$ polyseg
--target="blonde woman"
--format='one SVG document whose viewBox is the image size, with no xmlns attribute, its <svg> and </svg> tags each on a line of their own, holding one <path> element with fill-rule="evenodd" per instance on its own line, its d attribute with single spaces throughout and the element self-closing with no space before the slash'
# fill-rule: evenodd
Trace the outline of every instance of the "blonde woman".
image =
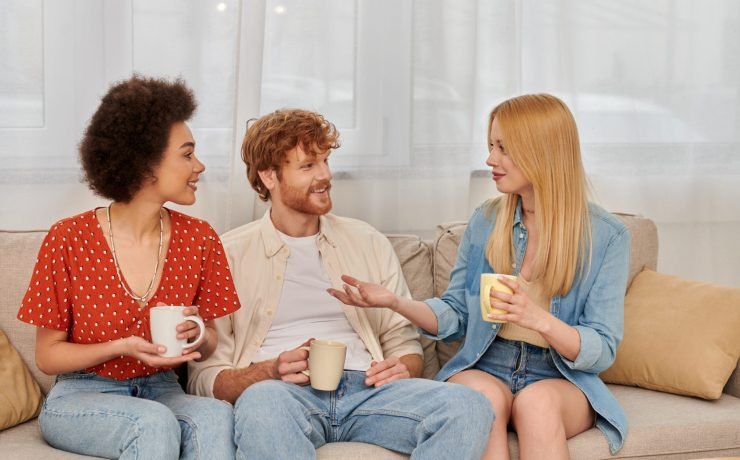
<svg viewBox="0 0 740 460">
<path fill-rule="evenodd" d="M 492 168 L 492 177 L 503 196 L 484 203 L 469 220 L 450 279 L 449 287 L 442 297 L 423 302 L 400 298 L 382 287 L 345 276 L 345 291 L 329 290 L 331 295 L 348 304 L 364 307 L 386 307 L 402 314 L 429 336 L 439 340 L 452 340 L 465 336 L 464 345 L 440 371 L 436 379 L 462 384 L 477 389 L 489 399 L 496 414 L 484 458 L 508 459 L 507 427 L 517 432 L 521 458 L 569 458 L 566 440 L 596 425 L 605 435 L 612 454 L 621 448 L 627 431 L 627 420 L 619 404 L 597 375 L 612 364 L 623 330 L 623 303 L 628 271 L 630 236 L 625 226 L 607 211 L 589 202 L 576 125 L 571 112 L 563 102 L 552 95 L 538 94 L 512 98 L 495 107 L 489 117 L 489 155 L 486 164 Z M 485 322 L 479 313 L 480 279 L 482 273 L 517 274 L 516 281 L 499 278 L 512 289 L 513 295 L 491 291 L 491 304 L 507 313 L 488 317 L 506 323 Z"/>
</svg>

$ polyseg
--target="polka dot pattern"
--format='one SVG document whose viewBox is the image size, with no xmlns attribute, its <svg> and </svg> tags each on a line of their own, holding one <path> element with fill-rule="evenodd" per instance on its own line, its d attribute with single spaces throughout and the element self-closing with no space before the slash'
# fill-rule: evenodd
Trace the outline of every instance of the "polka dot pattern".
<svg viewBox="0 0 740 460">
<path fill-rule="evenodd" d="M 57 222 L 50 230 L 40 248 L 32 277 L 17 316 L 22 321 L 36 326 L 69 332 L 69 342 L 84 344 L 100 343 L 136 335 L 150 341 L 149 309 L 159 302 L 172 305 L 198 305 L 201 318 L 207 321 L 235 312 L 240 306 L 221 242 L 214 230 L 204 221 L 170 210 L 172 227 L 170 241 L 163 267 L 163 274 L 157 290 L 144 308 L 126 294 L 119 282 L 111 252 L 93 210 Z M 121 380 L 133 377 L 150 375 L 159 371 L 129 357 L 121 356 L 89 369 L 99 375 Z"/>
</svg>

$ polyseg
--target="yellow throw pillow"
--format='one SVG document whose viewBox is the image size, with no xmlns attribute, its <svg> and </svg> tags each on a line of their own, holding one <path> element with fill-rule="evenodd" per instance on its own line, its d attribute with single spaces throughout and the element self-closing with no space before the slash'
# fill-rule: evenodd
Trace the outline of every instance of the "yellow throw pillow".
<svg viewBox="0 0 740 460">
<path fill-rule="evenodd" d="M 725 385 L 736 366 L 740 355 L 740 289 L 687 280 L 645 269 L 636 276 L 626 295 L 624 338 L 618 349 L 615 363 L 600 376 L 605 382 L 632 386 L 707 399 L 719 399 Z"/>
<path fill-rule="evenodd" d="M 13 348 L 4 332 L 0 329 L 0 430 L 17 425 L 38 415 L 43 399 L 39 386 L 32 376 L 17 351 Z"/>
</svg>

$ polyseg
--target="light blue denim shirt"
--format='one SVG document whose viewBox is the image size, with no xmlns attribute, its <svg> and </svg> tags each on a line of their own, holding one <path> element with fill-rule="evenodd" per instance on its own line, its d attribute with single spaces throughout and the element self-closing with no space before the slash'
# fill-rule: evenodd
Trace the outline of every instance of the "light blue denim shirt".
<svg viewBox="0 0 740 460">
<path fill-rule="evenodd" d="M 589 203 L 592 232 L 592 255 L 590 265 L 581 276 L 577 271 L 571 290 L 564 296 L 554 295 L 549 309 L 553 315 L 577 329 L 580 336 L 580 352 L 574 361 L 568 360 L 552 349 L 554 362 L 563 377 L 581 389 L 597 414 L 596 426 L 605 434 L 612 454 L 620 449 L 627 433 L 627 419 L 619 404 L 598 375 L 614 362 L 616 350 L 623 336 L 623 312 L 629 262 L 630 236 L 626 227 L 621 221 L 599 206 Z M 496 218 L 494 210 L 485 211 L 491 207 L 484 204 L 471 217 L 458 250 L 456 263 L 451 273 L 449 286 L 441 298 L 433 298 L 426 301 L 438 318 L 438 334 L 433 336 L 421 331 L 426 336 L 439 340 L 454 340 L 464 336 L 465 340 L 458 352 L 449 360 L 436 376 L 436 380 L 445 381 L 452 376 L 475 365 L 494 340 L 500 328 L 500 324 L 483 321 L 480 313 L 479 300 L 480 274 L 494 272 L 485 256 L 486 244 Z M 528 239 L 527 230 L 521 220 L 521 202 L 515 216 L 512 230 L 516 261 L 514 272 L 518 273 L 522 263 Z"/>
</svg>

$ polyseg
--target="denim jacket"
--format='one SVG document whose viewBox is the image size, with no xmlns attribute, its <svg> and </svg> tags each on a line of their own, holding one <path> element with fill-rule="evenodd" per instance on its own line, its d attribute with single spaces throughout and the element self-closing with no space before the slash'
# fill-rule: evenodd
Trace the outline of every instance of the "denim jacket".
<svg viewBox="0 0 740 460">
<path fill-rule="evenodd" d="M 619 404 L 598 375 L 613 363 L 617 348 L 623 336 L 623 319 L 624 298 L 628 276 L 630 236 L 626 226 L 614 216 L 597 205 L 589 204 L 592 232 L 592 258 L 582 275 L 577 272 L 571 290 L 565 295 L 554 295 L 549 308 L 552 314 L 578 330 L 581 343 L 579 355 L 572 362 L 551 348 L 554 362 L 562 376 L 582 390 L 597 415 L 596 426 L 605 434 L 612 454 L 621 449 L 627 432 L 627 419 Z M 471 217 L 458 250 L 456 263 L 451 273 L 449 286 L 441 298 L 434 298 L 426 301 L 438 318 L 438 333 L 435 337 L 421 331 L 424 335 L 439 340 L 454 340 L 464 336 L 465 340 L 458 352 L 449 360 L 436 376 L 436 380 L 445 381 L 452 376 L 475 365 L 494 340 L 500 328 L 499 324 L 486 322 L 481 319 L 479 303 L 480 274 L 494 272 L 485 256 L 486 244 L 496 218 L 496 210 L 486 211 L 490 206 L 483 204 Z M 512 229 L 516 261 L 515 273 L 519 272 L 528 240 L 527 230 L 521 221 L 521 202 L 516 212 Z"/>
</svg>

